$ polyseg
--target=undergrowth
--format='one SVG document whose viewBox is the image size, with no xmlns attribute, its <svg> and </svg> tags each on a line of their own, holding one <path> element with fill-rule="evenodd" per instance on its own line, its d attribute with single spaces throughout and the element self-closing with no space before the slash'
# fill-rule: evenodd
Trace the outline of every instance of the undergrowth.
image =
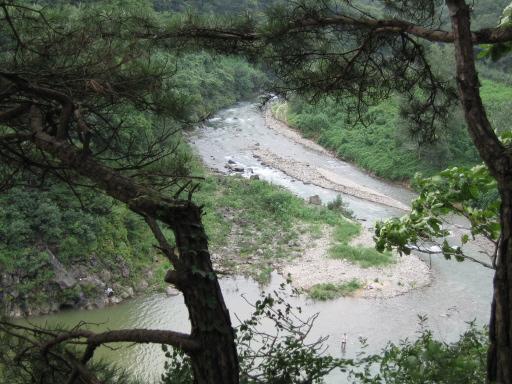
<svg viewBox="0 0 512 384">
<path fill-rule="evenodd" d="M 335 244 L 329 251 L 331 257 L 333 258 L 346 260 L 347 262 L 356 263 L 362 268 L 367 268 L 375 266 L 377 267 L 390 265 L 396 262 L 391 253 L 389 252 L 381 253 L 372 248 L 354 247 L 344 244 Z"/>
<path fill-rule="evenodd" d="M 309 297 L 315 300 L 319 300 L 324 301 L 331 300 L 340 297 L 344 297 L 359 289 L 363 288 L 364 284 L 356 279 L 352 279 L 352 280 L 338 284 L 327 283 L 319 284 L 314 285 L 312 289 L 308 293 Z"/>
</svg>

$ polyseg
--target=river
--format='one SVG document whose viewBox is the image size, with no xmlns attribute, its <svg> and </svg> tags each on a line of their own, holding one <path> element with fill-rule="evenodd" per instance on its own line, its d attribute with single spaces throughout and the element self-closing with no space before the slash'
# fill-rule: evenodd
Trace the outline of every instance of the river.
<svg viewBox="0 0 512 384">
<path fill-rule="evenodd" d="M 414 337 L 418 329 L 418 315 L 428 315 L 427 325 L 439 339 L 451 342 L 467 329 L 467 322 L 475 320 L 480 326 L 489 320 L 493 272 L 475 263 L 448 261 L 441 257 L 432 257 L 428 262 L 432 265 L 434 279 L 431 285 L 391 299 L 376 299 L 342 298 L 327 302 L 314 302 L 302 297 L 289 297 L 291 304 L 302 307 L 304 318 L 320 312 L 310 338 L 314 340 L 321 336 L 329 336 L 327 353 L 341 358 L 340 339 L 345 331 L 350 338 L 343 356 L 352 359 L 361 350 L 356 337 L 361 334 L 369 340 L 368 352 L 378 352 L 389 341 L 397 342 L 402 339 Z M 242 102 L 221 112 L 202 126 L 189 133 L 190 140 L 208 167 L 223 173 L 229 160 L 246 169 L 246 176 L 253 174 L 287 188 L 294 193 L 305 198 L 318 194 L 324 202 L 333 201 L 338 193 L 296 180 L 259 162 L 252 152 L 257 148 L 264 148 L 284 158 L 289 157 L 321 167 L 404 203 L 409 204 L 414 195 L 408 190 L 372 177 L 348 163 L 304 147 L 265 126 L 261 111 L 255 102 Z M 168 297 L 163 294 L 153 294 L 99 310 L 89 311 L 67 310 L 54 315 L 44 316 L 31 320 L 41 323 L 74 325 L 80 321 L 91 323 L 90 328 L 94 331 L 135 327 L 169 329 L 185 332 L 189 331 L 186 309 L 180 296 Z M 159 346 L 134 345 L 113 352 L 102 349 L 102 356 L 127 367 L 146 383 L 158 378 L 163 369 L 164 357 Z M 254 281 L 240 277 L 230 277 L 221 279 L 221 286 L 235 326 L 238 318 L 247 319 L 251 309 L 244 297 L 250 302 L 257 301 L 261 288 Z M 404 211 L 349 196 L 341 196 L 365 227 L 371 227 L 374 221 L 391 216 L 403 215 Z M 275 273 L 270 285 L 262 288 L 268 291 L 276 288 L 284 280 Z M 326 383 L 338 383 L 340 377 L 338 373 L 333 373 L 326 379 Z"/>
</svg>

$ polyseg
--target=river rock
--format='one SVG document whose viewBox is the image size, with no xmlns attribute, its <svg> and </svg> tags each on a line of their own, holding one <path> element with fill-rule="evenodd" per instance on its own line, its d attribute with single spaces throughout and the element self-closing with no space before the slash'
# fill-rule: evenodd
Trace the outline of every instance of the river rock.
<svg viewBox="0 0 512 384">
<path fill-rule="evenodd" d="M 22 312 L 20 307 L 16 305 L 14 305 L 9 312 L 9 317 L 14 318 L 18 318 L 23 316 L 23 312 Z"/>
<path fill-rule="evenodd" d="M 169 286 L 168 285 L 165 289 L 166 295 L 169 296 L 176 296 L 180 294 L 180 291 L 177 289 L 173 287 Z"/>
<path fill-rule="evenodd" d="M 111 272 L 106 269 L 104 269 L 100 272 L 100 276 L 101 280 L 107 283 L 111 280 L 112 277 Z"/>
<path fill-rule="evenodd" d="M 129 278 L 130 276 L 130 270 L 128 266 L 124 265 L 121 269 L 121 275 L 125 278 Z"/>
<path fill-rule="evenodd" d="M 105 303 L 104 299 L 98 298 L 94 300 L 93 301 L 93 308 L 100 308 L 100 309 L 105 307 L 106 303 Z"/>
<path fill-rule="evenodd" d="M 47 303 L 45 304 L 43 304 L 40 309 L 40 313 L 43 315 L 46 315 L 51 313 L 51 306 Z"/>
<path fill-rule="evenodd" d="M 123 300 L 120 297 L 116 296 L 112 296 L 107 299 L 107 303 L 108 305 L 112 305 L 120 303 Z"/>
<path fill-rule="evenodd" d="M 309 200 L 309 204 L 320 205 L 321 205 L 321 200 L 319 196 L 317 195 L 313 195 L 315 196 L 310 196 L 308 202 Z"/>
<path fill-rule="evenodd" d="M 139 284 L 139 290 L 143 292 L 147 290 L 149 285 L 146 281 L 141 281 Z"/>
<path fill-rule="evenodd" d="M 118 296 L 122 299 L 124 300 L 125 299 L 134 297 L 134 292 L 132 287 L 125 287 Z"/>
</svg>

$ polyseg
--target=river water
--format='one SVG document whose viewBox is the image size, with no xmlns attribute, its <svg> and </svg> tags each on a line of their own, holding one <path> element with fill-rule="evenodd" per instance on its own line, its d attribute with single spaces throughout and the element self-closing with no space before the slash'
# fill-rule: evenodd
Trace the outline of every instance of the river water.
<svg viewBox="0 0 512 384">
<path fill-rule="evenodd" d="M 441 257 L 433 257 L 426 262 L 431 263 L 434 279 L 431 285 L 391 299 L 340 298 L 329 302 L 314 302 L 302 297 L 289 297 L 290 304 L 302 307 L 303 319 L 320 312 L 310 337 L 310 342 L 321 336 L 329 336 L 327 353 L 337 357 L 355 358 L 360 349 L 357 336 L 361 334 L 369 340 L 368 352 L 378 352 L 389 341 L 395 342 L 413 337 L 419 329 L 418 315 L 427 315 L 427 325 L 439 339 L 451 342 L 467 329 L 467 322 L 475 320 L 478 325 L 488 323 L 492 290 L 492 271 L 474 263 L 449 261 Z M 371 177 L 350 164 L 308 149 L 266 127 L 260 110 L 255 102 L 244 102 L 222 111 L 205 125 L 189 132 L 190 140 L 207 166 L 220 172 L 226 172 L 226 163 L 231 160 L 246 169 L 246 176 L 256 174 L 305 198 L 318 194 L 324 202 L 332 201 L 338 193 L 295 180 L 276 170 L 261 164 L 251 151 L 257 148 L 265 148 L 284 158 L 288 157 L 322 167 L 362 185 L 407 204 L 414 196 L 410 191 Z M 74 325 L 81 321 L 96 324 L 89 327 L 94 331 L 131 328 L 171 329 L 183 332 L 189 332 L 188 316 L 181 296 L 168 297 L 163 294 L 153 294 L 100 310 L 88 311 L 67 310 L 55 315 L 40 317 L 31 321 L 41 323 Z M 149 383 L 160 375 L 163 369 L 164 357 L 159 346 L 137 345 L 127 346 L 115 352 L 102 349 L 101 354 L 131 370 L 134 375 Z M 246 301 L 256 302 L 262 289 L 254 281 L 240 277 L 229 277 L 221 280 L 221 285 L 234 325 L 238 324 L 237 318 L 244 319 L 252 312 Z M 365 227 L 371 227 L 374 221 L 406 213 L 397 209 L 342 195 L 343 199 Z M 262 288 L 267 292 L 277 288 L 284 279 L 275 273 L 270 285 Z M 339 340 L 345 331 L 349 337 L 348 345 L 342 356 Z M 326 379 L 326 383 L 339 383 L 341 375 L 335 372 Z"/>
</svg>

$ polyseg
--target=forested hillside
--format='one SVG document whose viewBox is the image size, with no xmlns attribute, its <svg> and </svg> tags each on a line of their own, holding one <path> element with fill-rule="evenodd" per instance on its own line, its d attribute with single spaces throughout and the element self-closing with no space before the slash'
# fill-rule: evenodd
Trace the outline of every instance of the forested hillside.
<svg viewBox="0 0 512 384">
<path fill-rule="evenodd" d="M 436 141 L 432 143 L 422 143 L 408 131 L 407 126 L 399 114 L 398 107 L 402 101 L 398 95 L 378 105 L 368 107 L 365 116 L 365 124 L 352 122 L 355 118 L 338 109 L 335 101 L 329 100 L 312 105 L 297 97 L 289 99 L 288 103 L 275 108 L 276 116 L 302 131 L 304 136 L 315 139 L 322 145 L 334 151 L 337 155 L 350 161 L 378 176 L 394 180 L 410 179 L 418 171 L 428 177 L 451 165 L 456 166 L 471 167 L 481 163 L 479 156 L 466 133 L 459 109 L 453 108 L 448 124 L 440 132 Z M 512 87 L 507 84 L 485 79 L 482 83 L 482 96 L 489 113 L 490 119 L 498 129 L 507 130 L 507 112 L 512 106 Z M 482 66 L 484 72 L 488 67 Z"/>
<path fill-rule="evenodd" d="M 77 186 L 70 191 L 69 186 L 53 178 L 47 178 L 42 186 L 23 177 L 18 180 L 10 180 L 0 196 L 0 268 L 3 272 L 0 281 L 0 306 L 11 315 L 46 313 L 63 307 L 91 307 L 104 305 L 104 289 L 108 287 L 116 291 L 115 301 L 133 296 L 136 292 L 162 287 L 163 267 L 154 263 L 157 253 L 153 247 L 154 239 L 144 222 L 120 203 L 97 191 Z M 190 121 L 199 121 L 221 108 L 254 96 L 263 90 L 267 79 L 266 74 L 237 58 L 222 58 L 214 59 L 205 53 L 189 53 L 176 62 L 178 73 L 174 79 L 179 90 L 188 100 Z M 146 113 L 134 109 L 122 118 L 135 128 L 117 137 L 117 143 L 95 142 L 97 146 L 127 148 L 132 155 L 158 135 L 158 132 L 175 123 L 156 118 Z M 178 132 L 187 125 L 175 125 L 175 134 L 166 138 L 161 144 L 173 150 L 173 155 L 161 160 L 160 171 L 155 164 L 153 170 L 171 176 L 203 175 L 200 165 L 192 159 L 189 149 Z M 120 117 L 113 115 L 112 120 L 121 123 Z M 144 163 L 144 156 L 141 152 L 140 162 Z M 154 151 L 164 151 L 155 147 Z"/>
</svg>

